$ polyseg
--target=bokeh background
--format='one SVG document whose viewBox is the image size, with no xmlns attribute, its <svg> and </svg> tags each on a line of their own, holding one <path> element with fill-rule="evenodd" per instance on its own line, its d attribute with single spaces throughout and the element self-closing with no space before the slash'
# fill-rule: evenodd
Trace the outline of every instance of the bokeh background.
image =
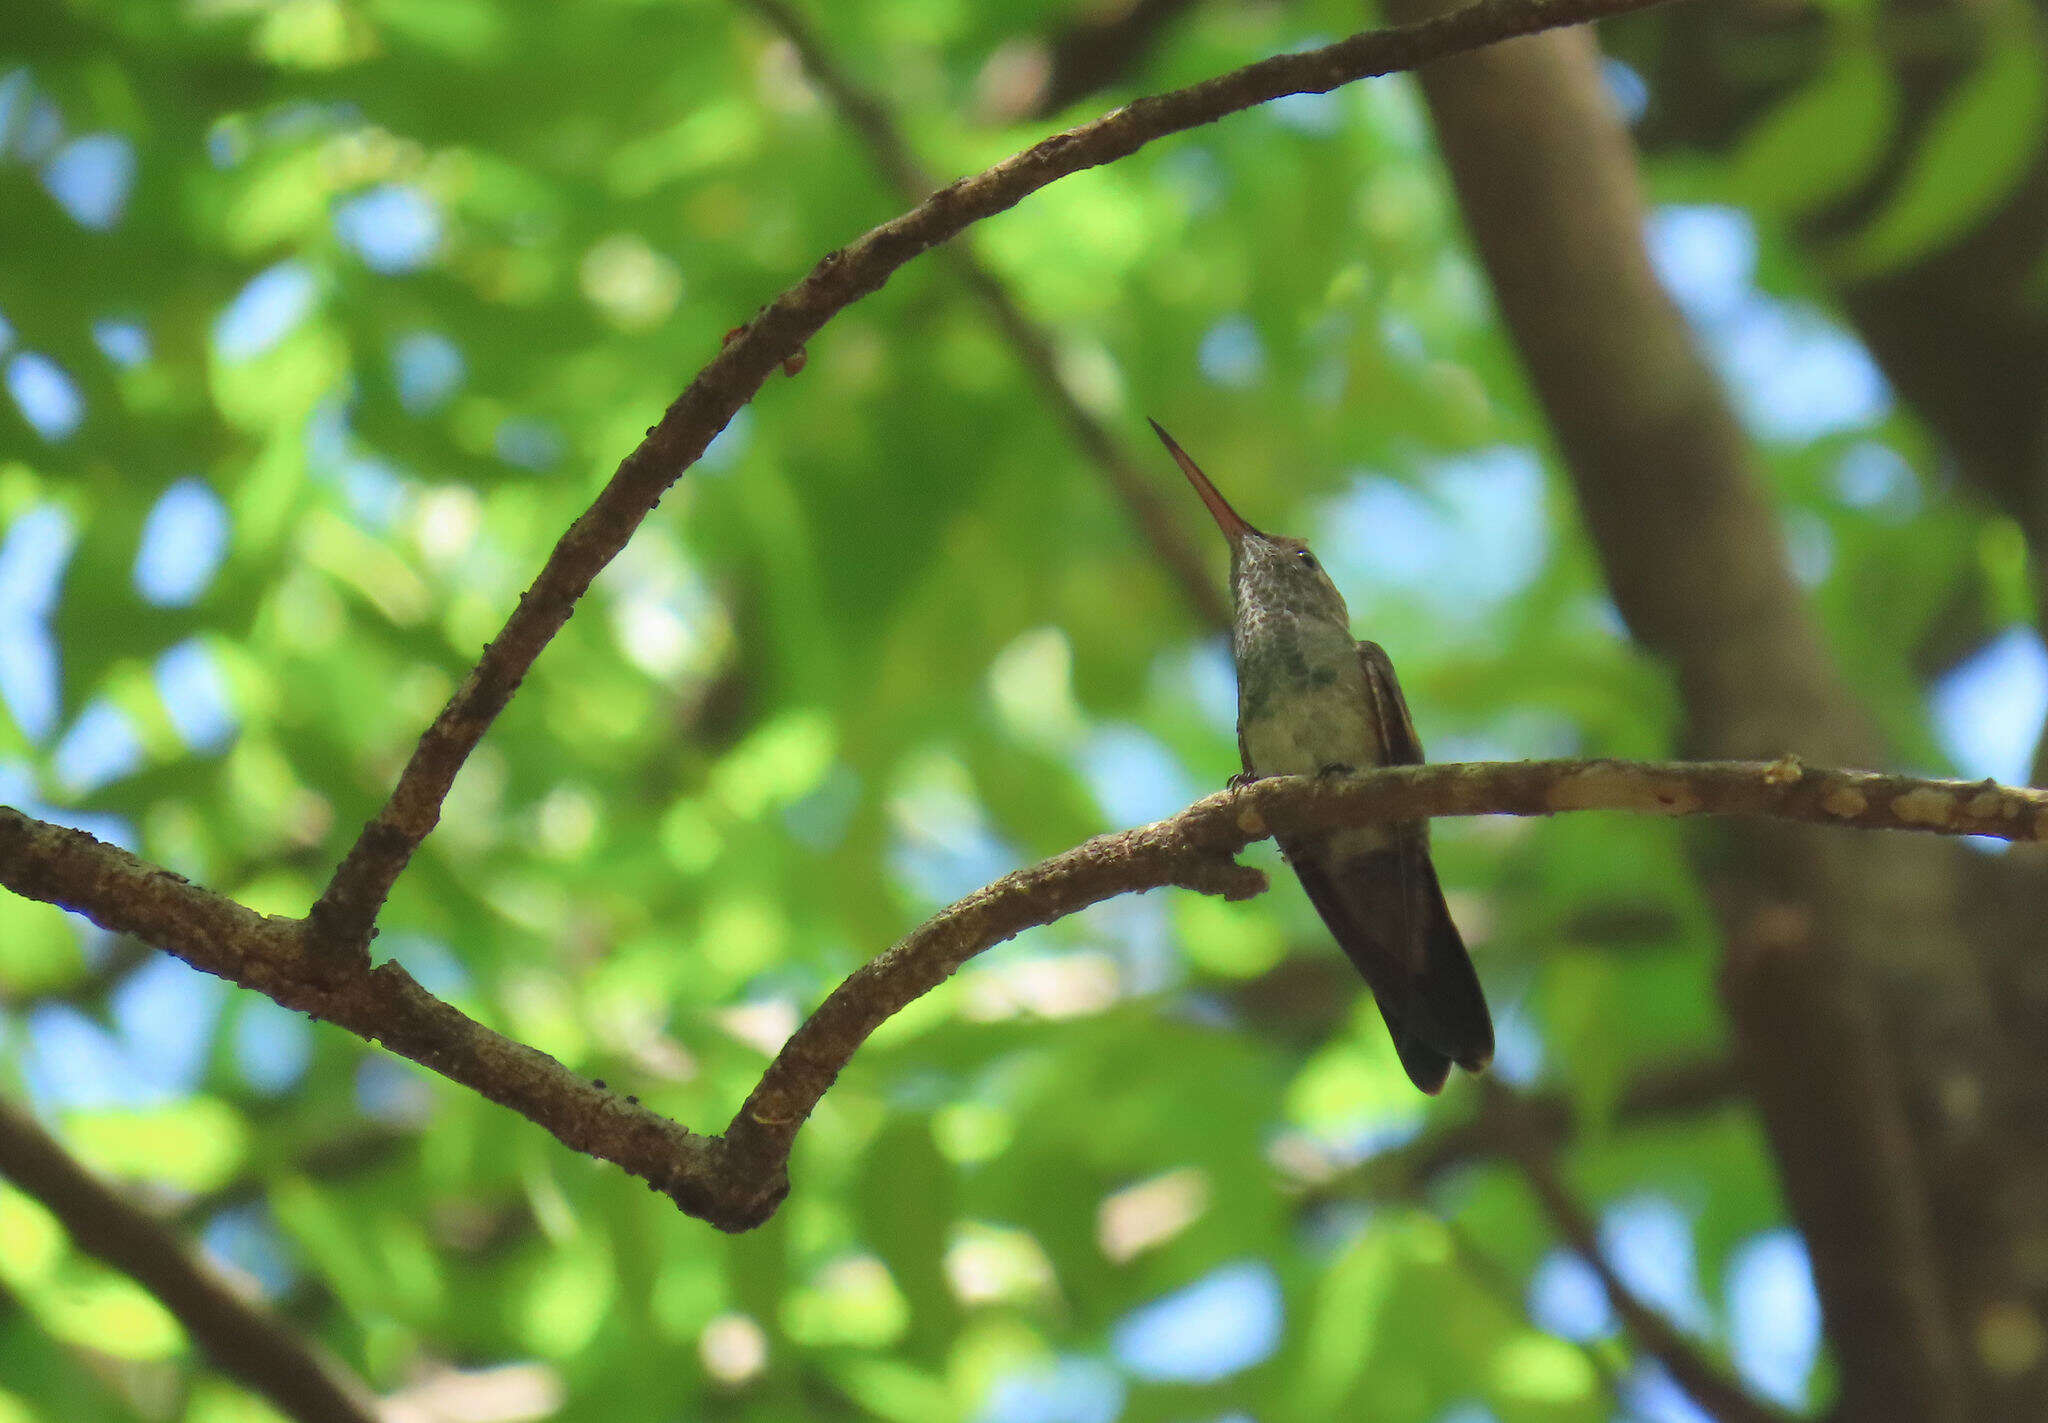
<svg viewBox="0 0 2048 1423">
<path fill-rule="evenodd" d="M 300 914 L 561 531 L 731 326 L 900 201 L 788 46 L 758 16 L 707 0 L 70 0 L 8 8 L 0 48 L 0 800 L 110 839 L 268 912 Z M 1168 891 L 1114 901 L 990 952 L 865 1047 L 798 1142 L 790 1201 L 766 1228 L 728 1239 L 510 1114 L 411 1065 L 46 906 L 0 897 L 0 1080 L 77 1153 L 415 1419 L 953 1418 L 1012 1423 L 1356 1417 L 1449 1423 L 1705 1417 L 1635 1344 L 1511 1168 L 1484 1150 L 1426 1150 L 1475 1116 L 1467 1081 L 1430 1103 L 1407 1087 L 1368 998 L 1289 879 L 1243 906 Z M 1230 661 L 953 273 L 923 260 L 837 320 L 733 422 L 606 573 L 473 759 L 386 913 L 378 947 L 467 1011 L 703 1131 L 724 1123 L 784 1036 L 841 976 L 953 897 L 1087 836 L 1171 813 L 1236 770 Z M 1270 105 L 1063 182 L 974 231 L 980 256 L 1049 336 L 1071 393 L 1155 479 L 1223 582 L 1224 550 L 1142 425 L 1157 415 L 1256 524 L 1312 539 L 1369 635 L 1391 649 L 1432 759 L 1670 755 L 1683 714 L 1668 670 L 1631 644 L 1459 217 L 1417 87 L 1402 77 Z M 1912 270 L 2032 200 L 2048 87 L 2034 8 L 1829 2 L 1648 14 L 1607 28 L 1607 90 L 1642 145 L 1654 265 L 1742 415 L 1799 584 L 1906 771 L 2027 781 L 2048 700 L 2025 518 L 1971 477 L 1943 415 L 1902 400 L 1843 303 L 1858 283 Z M 1570 1115 L 1564 1162 L 1621 1277 L 1759 1396 L 1804 1413 L 1835 1395 L 1812 1274 L 1716 1003 L 1721 938 L 1674 824 L 1588 816 L 1440 824 L 1437 861 L 1501 1022 L 1497 1077 Z M 937 174 L 966 172 L 1116 101 L 1354 29 L 1351 5 L 908 1 L 814 8 L 823 42 L 886 101 Z M 159 1303 L 73 1248 L 47 1211 L 0 1186 L 0 1421 L 272 1417 L 205 1363 Z M 1624 1109 L 1633 1082 L 1684 1073 L 1704 1086 L 1666 1113 Z M 1891 45 L 1890 10 L 1923 12 L 1919 50 Z M 2036 325 L 2041 266 L 2002 315 Z"/>
</svg>

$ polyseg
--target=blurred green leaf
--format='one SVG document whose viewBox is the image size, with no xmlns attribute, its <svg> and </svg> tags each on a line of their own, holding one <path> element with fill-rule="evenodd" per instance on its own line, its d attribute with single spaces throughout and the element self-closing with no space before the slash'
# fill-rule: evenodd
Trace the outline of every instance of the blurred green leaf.
<svg viewBox="0 0 2048 1423">
<path fill-rule="evenodd" d="M 9 1187 L 0 1187 L 0 1227 L 10 1247 L 0 1258 L 0 1278 L 17 1291 L 33 1289 L 50 1278 L 66 1255 L 66 1238 L 62 1227 L 55 1217 L 38 1202 Z"/>
<path fill-rule="evenodd" d="M 1896 81 L 1875 45 L 1854 43 L 1843 46 L 1822 72 L 1752 126 L 1731 158 L 1728 175 L 1731 193 L 1740 202 L 1795 217 L 1805 217 L 1850 194 L 1869 178 L 1891 142 L 1897 121 L 1899 99 Z"/>
<path fill-rule="evenodd" d="M 1308 1419 L 1329 1417 L 1340 1399 L 1348 1393 L 1375 1353 L 1377 1323 L 1388 1308 L 1398 1269 L 1401 1245 L 1396 1229 L 1367 1230 L 1324 1269 L 1303 1338 L 1297 1387 L 1287 1402 L 1288 1416 Z"/>
<path fill-rule="evenodd" d="M 76 978 L 84 968 L 75 922 L 57 907 L 10 896 L 0 898 L 0 987 L 25 995 L 58 989 Z"/>
<path fill-rule="evenodd" d="M 126 1360 L 162 1360 L 175 1354 L 183 1345 L 184 1333 L 166 1307 L 134 1281 L 105 1272 L 80 1267 L 70 1277 L 45 1284 L 27 1297 L 27 1302 L 43 1325 L 58 1339 Z"/>
<path fill-rule="evenodd" d="M 249 1138 L 244 1121 L 226 1104 L 210 1098 L 194 1097 L 159 1107 L 129 1110 L 103 1110 L 68 1114 L 64 1132 L 86 1162 L 103 1171 L 126 1178 L 150 1180 L 189 1191 L 217 1189 L 244 1165 Z"/>
<path fill-rule="evenodd" d="M 2010 5 L 1994 12 L 2006 22 L 1993 28 L 1978 66 L 1949 95 L 1917 143 L 1905 175 L 1877 213 L 1833 254 L 1833 263 L 1844 276 L 1864 277 L 1896 268 L 1965 234 L 1987 218 L 2028 172 L 2048 131 L 2048 69 L 2039 35 L 2026 9 Z"/>
</svg>

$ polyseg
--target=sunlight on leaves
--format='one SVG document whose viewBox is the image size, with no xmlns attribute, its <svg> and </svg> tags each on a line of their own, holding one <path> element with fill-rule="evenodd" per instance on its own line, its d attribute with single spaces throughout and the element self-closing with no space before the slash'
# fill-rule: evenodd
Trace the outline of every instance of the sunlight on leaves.
<svg viewBox="0 0 2048 1423">
<path fill-rule="evenodd" d="M 135 1282 L 98 1271 L 80 1273 L 69 1281 L 51 1281 L 27 1296 L 27 1302 L 43 1326 L 56 1338 L 128 1360 L 155 1360 L 169 1358 L 183 1347 L 185 1335 L 169 1311 Z"/>
<path fill-rule="evenodd" d="M 197 1097 L 151 1110 L 78 1112 L 67 1115 L 64 1130 L 82 1157 L 97 1168 L 122 1178 L 149 1180 L 191 1191 L 214 1190 L 241 1168 L 249 1148 L 249 1133 L 242 1117 L 225 1103 L 205 1097 Z"/>
<path fill-rule="evenodd" d="M 527 1349 L 546 1357 L 565 1358 L 581 1352 L 595 1336 L 611 1308 L 616 1285 L 610 1260 L 598 1237 L 586 1234 L 573 1242 L 565 1242 L 533 1271 L 522 1294 L 508 1304 L 514 1310 L 520 1335 Z"/>
<path fill-rule="evenodd" d="M 8 1242 L 8 1249 L 0 1254 L 0 1278 L 16 1290 L 27 1291 L 50 1279 L 66 1255 L 66 1235 L 60 1223 L 42 1205 L 10 1187 L 0 1186 L 0 1233 Z"/>
</svg>

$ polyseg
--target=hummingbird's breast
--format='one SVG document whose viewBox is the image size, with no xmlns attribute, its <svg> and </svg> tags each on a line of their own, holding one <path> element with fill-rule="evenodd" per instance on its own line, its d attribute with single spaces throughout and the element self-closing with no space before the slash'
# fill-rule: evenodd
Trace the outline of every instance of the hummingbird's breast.
<svg viewBox="0 0 2048 1423">
<path fill-rule="evenodd" d="M 1371 720 L 1373 705 L 1349 628 L 1325 620 L 1271 615 L 1240 620 L 1233 643 L 1238 675 L 1240 735 L 1247 771 L 1259 776 L 1291 774 L 1312 775 L 1331 765 L 1362 767 L 1378 764 L 1380 739 Z"/>
</svg>

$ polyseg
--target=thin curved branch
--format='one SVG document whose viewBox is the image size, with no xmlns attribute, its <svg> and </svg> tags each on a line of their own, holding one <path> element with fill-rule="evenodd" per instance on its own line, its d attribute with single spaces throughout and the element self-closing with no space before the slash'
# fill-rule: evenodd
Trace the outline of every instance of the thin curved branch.
<svg viewBox="0 0 2048 1423">
<path fill-rule="evenodd" d="M 617 554 L 665 492 L 766 380 L 837 312 L 881 287 L 899 266 L 1062 177 L 1125 157 L 1160 137 L 1194 128 L 1278 97 L 1332 90 L 1359 79 L 1410 69 L 1505 39 L 1646 8 L 1663 0 L 1481 0 L 1465 9 L 1423 23 L 1357 34 L 1323 48 L 1275 56 L 1167 94 L 1142 98 L 1090 123 L 1049 137 L 979 174 L 951 182 L 911 210 L 822 258 L 805 278 L 771 302 L 702 369 L 561 539 L 507 622 L 419 742 L 383 808 L 363 829 L 313 909 L 316 949 L 364 963 L 376 915 L 413 853 L 438 822 L 441 806 L 460 768 L 598 573 Z"/>
<path fill-rule="evenodd" d="M 1159 482 L 1140 471 L 1115 436 L 1081 402 L 1060 369 L 1053 337 L 1028 316 L 999 276 L 981 260 L 966 233 L 936 255 L 980 301 L 1040 392 L 1067 427 L 1076 444 L 1097 465 L 1105 481 L 1197 616 L 1214 630 L 1228 629 L 1232 616 L 1221 581 L 1168 506 Z M 784 0 L 735 0 L 758 15 L 789 42 L 813 80 L 869 148 L 878 167 L 901 200 L 916 203 L 935 188 L 884 100 L 862 87 L 837 61 L 795 7 Z"/>
<path fill-rule="evenodd" d="M 317 1350 L 264 1309 L 246 1300 L 188 1250 L 164 1225 L 131 1203 L 80 1164 L 23 1109 L 0 1099 L 0 1172 L 59 1219 L 78 1248 L 132 1278 L 168 1309 L 219 1368 L 265 1398 L 285 1415 L 309 1423 L 377 1423 L 376 1399 L 367 1385 Z"/>
<path fill-rule="evenodd" d="M 344 1027 L 530 1118 L 573 1149 L 620 1166 L 672 1197 L 683 1210 L 732 1231 L 765 1222 L 787 1190 L 786 1159 L 801 1124 L 873 1029 L 988 947 L 1117 895 L 1173 885 L 1236 898 L 1260 893 L 1266 878 L 1233 859 L 1246 845 L 1267 836 L 1428 817 L 1500 814 L 1531 816 L 1599 809 L 1662 815 L 1759 816 L 1856 828 L 1986 835 L 2019 842 L 2048 838 L 2048 791 L 1805 767 L 1788 757 L 1776 762 L 1643 763 L 1573 760 L 1404 766 L 1326 779 L 1274 778 L 1206 797 L 1165 821 L 1097 838 L 997 881 L 942 911 L 842 983 L 786 1043 L 723 1136 L 700 1135 L 576 1074 L 544 1053 L 492 1031 L 421 988 L 398 964 L 340 959 L 313 942 L 310 922 L 263 915 L 83 832 L 0 807 L 0 885 L 27 898 L 62 906 L 292 1008 Z"/>
<path fill-rule="evenodd" d="M 1534 1324 L 1525 1281 L 1494 1255 L 1457 1219 L 1442 1221 L 1453 1255 L 1465 1274 L 1480 1288 L 1489 1293 L 1510 1320 Z M 1621 1403 L 1621 1372 L 1611 1352 L 1595 1340 L 1571 1340 L 1600 1381 L 1601 1391 L 1618 1411 Z"/>
<path fill-rule="evenodd" d="M 1528 1147 L 1558 1152 L 1582 1130 L 1566 1092 L 1523 1092 L 1482 1096 L 1477 1113 L 1343 1170 L 1303 1191 L 1303 1204 L 1312 1206 L 1332 1201 L 1392 1196 L 1421 1198 L 1446 1177 L 1468 1166 L 1500 1160 Z M 1675 1060 L 1647 1068 L 1625 1082 L 1612 1106 L 1610 1124 L 1618 1129 L 1664 1124 L 1717 1112 L 1747 1100 L 1738 1064 L 1725 1056 Z"/>
<path fill-rule="evenodd" d="M 1546 1151 L 1525 1141 L 1511 1153 L 1543 1212 L 1564 1242 L 1593 1270 L 1618 1317 L 1642 1351 L 1662 1364 L 1674 1382 L 1707 1414 L 1721 1423 L 1787 1423 L 1791 1416 L 1748 1393 L 1665 1317 L 1627 1286 L 1601 1249 L 1593 1219 L 1560 1180 Z M 1489 1083 L 1487 1095 L 1504 1098 L 1511 1096 L 1504 1088 Z"/>
</svg>

